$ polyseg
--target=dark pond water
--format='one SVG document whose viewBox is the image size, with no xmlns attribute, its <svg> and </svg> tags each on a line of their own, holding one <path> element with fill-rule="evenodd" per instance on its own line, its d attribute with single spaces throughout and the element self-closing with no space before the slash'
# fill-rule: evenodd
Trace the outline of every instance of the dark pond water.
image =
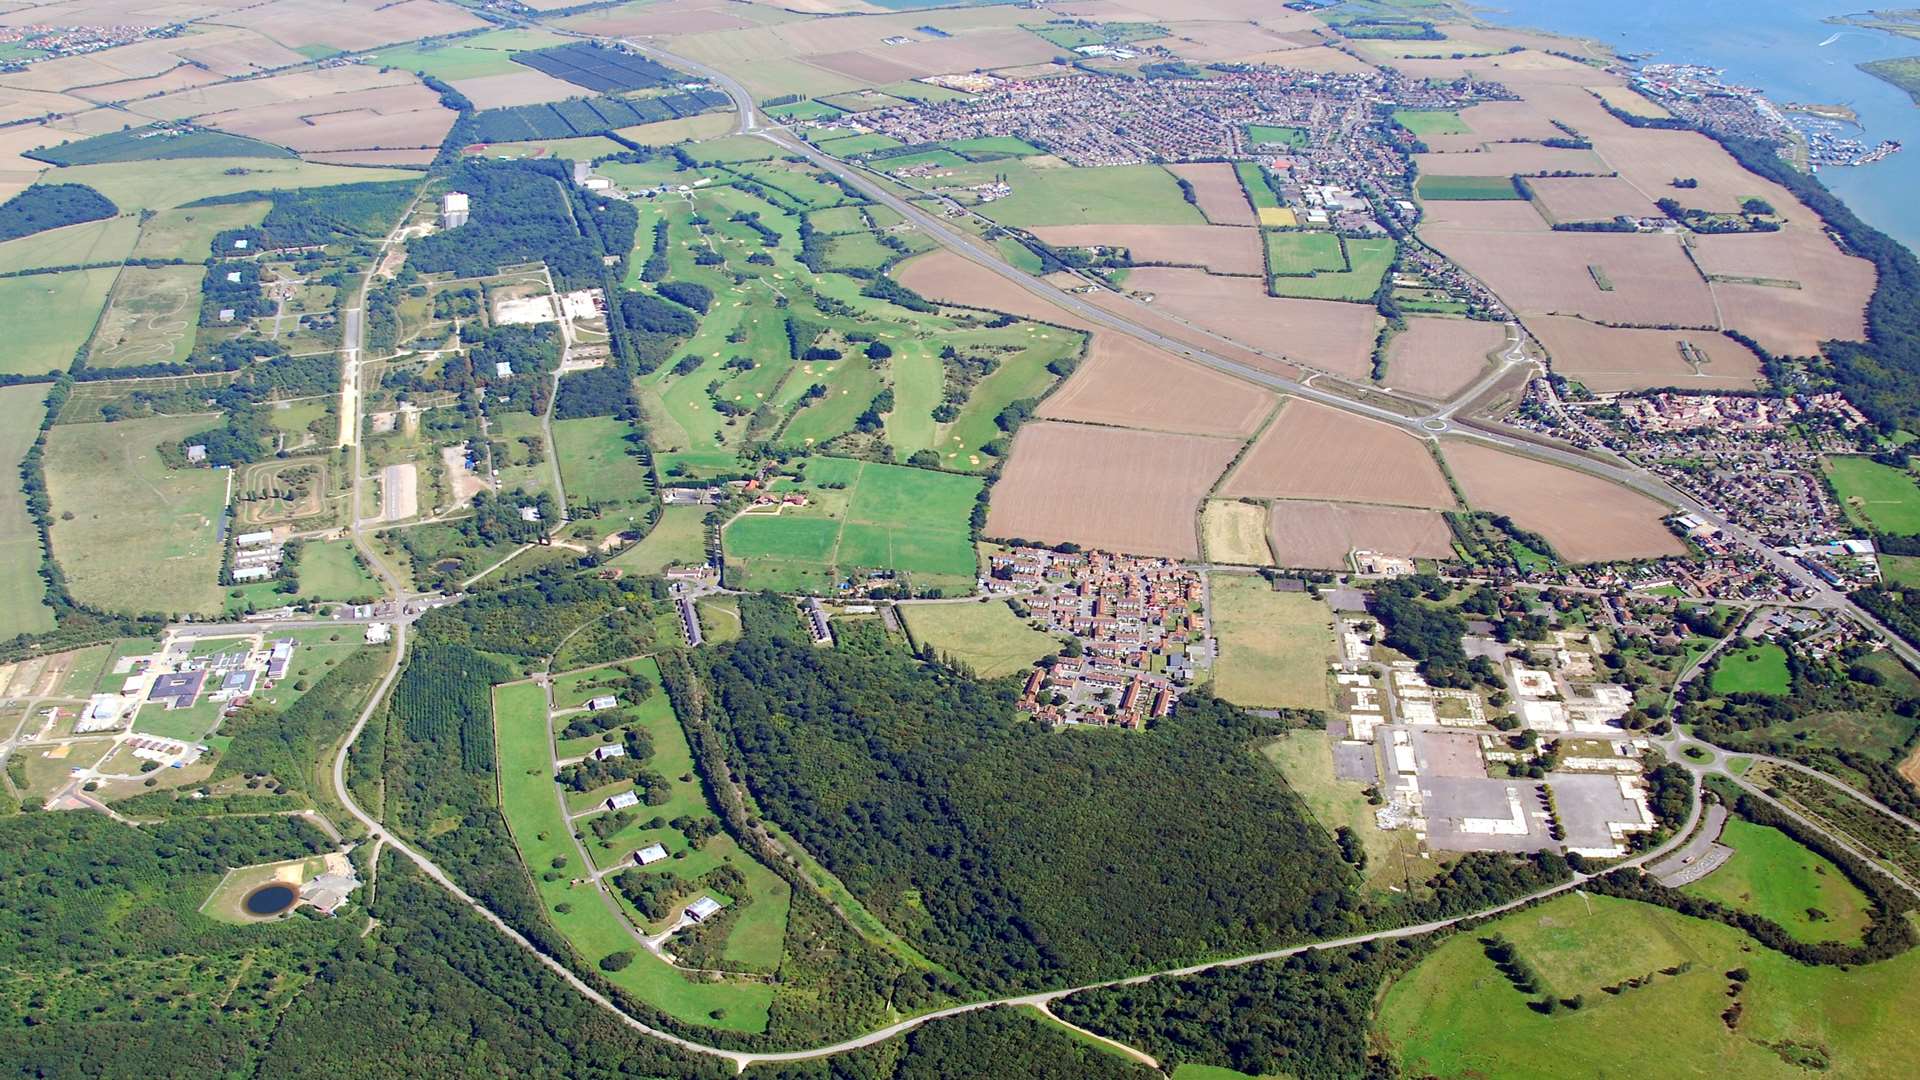
<svg viewBox="0 0 1920 1080">
<path fill-rule="evenodd" d="M 242 904 L 249 914 L 260 916 L 277 914 L 290 908 L 296 900 L 295 890 L 290 885 L 275 883 L 259 888 L 247 895 Z"/>
</svg>

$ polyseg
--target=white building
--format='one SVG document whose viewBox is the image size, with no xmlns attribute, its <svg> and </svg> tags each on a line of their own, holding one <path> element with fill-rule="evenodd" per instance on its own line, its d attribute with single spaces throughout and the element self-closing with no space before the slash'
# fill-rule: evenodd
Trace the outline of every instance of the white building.
<svg viewBox="0 0 1920 1080">
<path fill-rule="evenodd" d="M 611 812 L 629 808 L 639 804 L 639 796 L 634 791 L 625 791 L 606 799 L 606 809 Z"/>
<path fill-rule="evenodd" d="M 684 910 L 688 919 L 694 922 L 701 922 L 720 911 L 722 906 L 719 902 L 708 896 L 701 896 L 692 903 Z"/>
<path fill-rule="evenodd" d="M 267 544 L 272 542 L 274 535 L 271 531 L 259 531 L 236 535 L 235 540 L 236 546 L 249 547 Z"/>
<path fill-rule="evenodd" d="M 444 229 L 452 229 L 464 224 L 469 220 L 469 196 L 461 192 L 448 192 L 443 196 L 441 218 L 441 224 Z"/>
<path fill-rule="evenodd" d="M 627 748 L 621 744 L 609 744 L 594 749 L 586 756 L 596 761 L 602 761 L 618 757 L 623 757 L 627 755 Z"/>
<path fill-rule="evenodd" d="M 668 857 L 668 853 L 664 846 L 659 844 L 654 844 L 638 850 L 634 854 L 634 859 L 637 864 L 643 866 L 650 865 L 655 862 L 662 861 Z"/>
<path fill-rule="evenodd" d="M 619 704 L 616 696 L 612 695 L 602 695 L 591 699 L 587 704 L 588 709 L 596 711 L 613 708 Z"/>
<path fill-rule="evenodd" d="M 271 567 L 263 565 L 257 565 L 237 568 L 232 571 L 232 579 L 237 582 L 246 582 L 264 580 L 271 578 L 275 571 Z"/>
</svg>

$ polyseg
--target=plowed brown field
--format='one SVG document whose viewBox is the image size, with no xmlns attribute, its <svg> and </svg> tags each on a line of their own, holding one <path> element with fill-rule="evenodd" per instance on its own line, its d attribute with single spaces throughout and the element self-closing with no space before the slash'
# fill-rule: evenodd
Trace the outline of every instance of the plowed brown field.
<svg viewBox="0 0 1920 1080">
<path fill-rule="evenodd" d="M 1301 399 L 1292 399 L 1258 441 L 1223 488 L 1222 494 L 1229 497 L 1323 499 L 1451 509 L 1456 503 L 1442 473 L 1422 441 L 1385 424 Z"/>
<path fill-rule="evenodd" d="M 1040 417 L 1195 434 L 1250 436 L 1273 407 L 1275 397 L 1271 392 L 1176 357 L 1130 337 L 1108 332 L 1095 333 L 1086 362 L 1037 410 Z"/>
<path fill-rule="evenodd" d="M 1393 338 L 1388 351 L 1385 383 L 1390 387 L 1435 400 L 1444 400 L 1467 386 L 1488 367 L 1488 354 L 1500 348 L 1508 337 L 1503 324 L 1461 319 L 1416 316 L 1408 318 L 1408 329 Z"/>
<path fill-rule="evenodd" d="M 1510 516 L 1520 527 L 1539 533 L 1552 543 L 1562 558 L 1576 563 L 1682 554 L 1686 547 L 1661 524 L 1668 508 L 1655 500 L 1591 475 L 1462 440 L 1452 440 L 1443 447 L 1444 456 L 1470 505 L 1479 510 Z"/>
<path fill-rule="evenodd" d="M 1270 530 L 1275 555 L 1282 566 L 1312 569 L 1346 570 L 1350 551 L 1365 550 L 1411 558 L 1444 558 L 1452 555 L 1451 532 L 1441 514 L 1435 511 L 1311 501 L 1282 501 L 1274 503 L 1270 515 Z"/>
<path fill-rule="evenodd" d="M 1761 359 L 1745 346 L 1718 332 L 1612 328 L 1566 317 L 1538 316 L 1526 319 L 1526 325 L 1547 349 L 1553 370 L 1600 393 L 1671 386 L 1706 391 L 1752 389 L 1763 379 Z M 1683 341 L 1708 359 L 1697 371 L 1686 360 L 1681 348 Z"/>
<path fill-rule="evenodd" d="M 1168 165 L 1169 171 L 1193 185 L 1196 202 L 1204 216 L 1213 224 L 1251 226 L 1257 224 L 1257 219 L 1231 166 L 1223 163 Z"/>
</svg>

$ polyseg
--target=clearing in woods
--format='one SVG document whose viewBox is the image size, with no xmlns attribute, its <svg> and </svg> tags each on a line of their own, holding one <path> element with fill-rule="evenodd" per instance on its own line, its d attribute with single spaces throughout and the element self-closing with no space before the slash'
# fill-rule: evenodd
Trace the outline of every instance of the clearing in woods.
<svg viewBox="0 0 1920 1080">
<path fill-rule="evenodd" d="M 1224 699 L 1245 707 L 1329 709 L 1328 664 L 1336 651 L 1330 610 L 1324 602 L 1305 593 L 1279 592 L 1260 576 L 1222 573 L 1211 576 L 1213 624 L 1220 651 L 1214 678 L 1216 692 Z"/>
<path fill-rule="evenodd" d="M 897 608 L 916 644 L 930 645 L 940 653 L 966 663 L 981 677 L 992 678 L 1028 669 L 1037 660 L 1058 653 L 1061 641 L 1032 627 L 1010 609 L 1006 601 L 997 601 L 954 603 L 943 602 L 902 604 Z"/>
<path fill-rule="evenodd" d="M 1867 898 L 1831 861 L 1810 850 L 1780 830 L 1733 817 L 1727 821 L 1720 840 L 1736 852 L 1730 860 L 1704 878 L 1683 887 L 1683 891 L 1773 920 L 1797 939 L 1810 942 L 1831 941 L 1858 943 L 1869 922 Z"/>
</svg>

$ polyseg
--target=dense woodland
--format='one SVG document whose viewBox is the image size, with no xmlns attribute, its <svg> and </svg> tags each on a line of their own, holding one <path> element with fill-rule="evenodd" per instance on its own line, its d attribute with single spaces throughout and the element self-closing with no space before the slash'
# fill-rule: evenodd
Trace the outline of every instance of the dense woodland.
<svg viewBox="0 0 1920 1080">
<path fill-rule="evenodd" d="M 505 265 L 545 261 L 561 290 L 602 287 L 607 272 L 601 258 L 611 254 L 623 262 L 632 248 L 638 213 L 628 204 L 585 193 L 572 185 L 569 164 L 563 161 L 496 162 L 478 159 L 462 162 L 449 176 L 449 187 L 471 196 L 471 218 L 465 225 L 417 239 L 409 245 L 409 264 L 422 273 L 449 271 L 460 277 L 489 276 Z"/>
<path fill-rule="evenodd" d="M 58 227 L 108 218 L 118 213 L 116 205 L 93 188 L 77 184 L 36 184 L 0 204 L 0 243 Z"/>
<path fill-rule="evenodd" d="M 419 188 L 413 180 L 402 181 L 359 183 L 323 187 L 249 192 L 213 197 L 188 205 L 207 206 L 269 200 L 272 205 L 259 227 L 224 231 L 214 238 L 213 255 L 226 256 L 239 250 L 252 251 L 331 244 L 351 240 L 379 240 L 402 215 Z M 234 242 L 246 240 L 245 248 L 237 249 Z"/>
</svg>

